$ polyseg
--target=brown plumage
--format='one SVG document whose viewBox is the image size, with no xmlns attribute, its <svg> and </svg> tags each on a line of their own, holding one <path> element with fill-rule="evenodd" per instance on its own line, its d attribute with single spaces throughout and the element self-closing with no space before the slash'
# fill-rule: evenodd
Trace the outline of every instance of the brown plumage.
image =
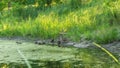
<svg viewBox="0 0 120 68">
<path fill-rule="evenodd" d="M 62 41 L 58 40 L 57 43 L 58 46 L 60 47 L 62 43 Z"/>
<path fill-rule="evenodd" d="M 53 39 L 52 38 L 50 42 L 53 43 L 56 41 Z"/>
<path fill-rule="evenodd" d="M 22 44 L 22 42 L 17 41 L 16 43 L 18 44 Z"/>
<path fill-rule="evenodd" d="M 41 41 L 35 41 L 35 44 L 42 45 L 44 43 Z"/>
<path fill-rule="evenodd" d="M 67 43 L 68 41 L 68 39 L 66 38 L 64 38 L 62 39 L 63 43 Z"/>
</svg>

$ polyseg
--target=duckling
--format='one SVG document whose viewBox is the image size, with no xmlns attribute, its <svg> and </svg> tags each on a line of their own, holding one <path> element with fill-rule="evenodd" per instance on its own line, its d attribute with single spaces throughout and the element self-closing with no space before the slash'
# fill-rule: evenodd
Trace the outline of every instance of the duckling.
<svg viewBox="0 0 120 68">
<path fill-rule="evenodd" d="M 15 42 L 18 44 L 22 44 L 23 43 L 19 41 Z"/>
<path fill-rule="evenodd" d="M 61 47 L 62 42 L 63 41 L 59 40 L 57 42 L 58 47 Z"/>
<path fill-rule="evenodd" d="M 46 41 L 44 40 L 42 41 L 38 40 L 40 41 L 35 41 L 35 44 L 41 45 L 46 44 Z"/>
<path fill-rule="evenodd" d="M 51 39 L 50 43 L 54 43 L 56 41 L 53 39 Z"/>
<path fill-rule="evenodd" d="M 41 41 L 35 41 L 35 44 L 42 45 L 44 43 Z"/>
<path fill-rule="evenodd" d="M 64 38 L 62 39 L 63 43 L 67 43 L 69 40 L 66 38 Z"/>
</svg>

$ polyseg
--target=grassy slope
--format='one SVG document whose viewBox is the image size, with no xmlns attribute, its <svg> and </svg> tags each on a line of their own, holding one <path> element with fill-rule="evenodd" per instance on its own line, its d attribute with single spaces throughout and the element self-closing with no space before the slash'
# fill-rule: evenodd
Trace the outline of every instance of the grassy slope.
<svg viewBox="0 0 120 68">
<path fill-rule="evenodd" d="M 22 19 L 18 17 L 15 17 L 11 14 L 3 14 L 3 16 L 1 16 L 0 29 L 0 36 L 5 36 L 10 37 L 14 36 L 33 37 L 39 37 L 45 39 L 50 38 L 54 38 L 58 36 L 60 32 L 65 32 L 67 33 L 66 36 L 67 37 L 73 40 L 77 41 L 81 39 L 85 39 L 94 41 L 100 43 L 109 43 L 115 41 L 120 40 L 119 28 L 120 28 L 119 23 L 120 25 L 120 15 L 119 11 L 120 7 L 120 1 L 118 0 L 114 1 L 110 0 L 103 1 L 105 0 L 96 1 L 98 0 L 91 0 L 90 2 L 86 3 L 83 2 L 82 5 L 78 8 L 74 8 L 77 6 L 72 6 L 71 8 L 71 3 L 70 5 L 68 1 L 67 3 L 69 4 L 63 4 L 49 8 L 44 11 L 39 11 L 39 15 L 34 19 L 33 19 L 29 17 L 29 19 L 25 21 L 17 21 Z M 23 15 L 27 14 L 28 13 L 23 13 Z M 31 11 L 31 13 L 35 13 L 33 12 Z M 8 17 L 6 16 L 11 15 Z M 34 14 L 33 15 L 34 17 Z"/>
</svg>

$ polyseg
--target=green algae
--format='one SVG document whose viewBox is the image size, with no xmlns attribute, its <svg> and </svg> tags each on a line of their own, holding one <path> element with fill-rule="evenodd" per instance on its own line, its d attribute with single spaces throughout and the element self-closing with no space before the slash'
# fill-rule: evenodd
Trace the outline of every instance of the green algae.
<svg viewBox="0 0 120 68">
<path fill-rule="evenodd" d="M 111 67 L 115 68 L 119 68 L 119 64 L 118 66 L 106 53 L 104 53 L 101 49 L 93 47 L 86 48 L 82 48 L 66 47 L 61 47 L 49 45 L 37 45 L 32 42 L 27 42 L 23 40 L 0 40 L 0 67 L 9 68 L 15 67 L 16 68 L 27 68 L 27 66 L 24 60 L 18 52 L 17 49 L 18 48 L 28 61 L 32 67 L 33 68 L 87 68 L 103 68 L 107 67 L 107 68 Z M 16 41 L 22 42 L 20 43 L 22 44 L 17 44 Z M 116 54 L 117 58 L 119 57 Z"/>
</svg>

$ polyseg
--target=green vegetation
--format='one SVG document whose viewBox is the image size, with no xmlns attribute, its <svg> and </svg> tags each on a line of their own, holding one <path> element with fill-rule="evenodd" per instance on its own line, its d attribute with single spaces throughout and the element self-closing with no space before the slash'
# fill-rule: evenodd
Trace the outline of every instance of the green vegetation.
<svg viewBox="0 0 120 68">
<path fill-rule="evenodd" d="M 21 48 L 21 51 L 23 49 L 25 56 L 30 57 L 27 62 L 25 63 L 31 62 L 35 63 L 39 63 L 39 62 L 33 62 L 36 60 L 30 61 L 29 59 L 33 58 L 33 56 L 35 56 L 40 60 L 40 64 L 40 65 L 44 67 L 48 66 L 57 65 L 50 68 L 58 68 L 57 66 L 61 66 L 60 68 L 72 68 L 76 66 L 76 68 L 81 68 L 79 67 L 86 68 L 118 68 L 120 63 L 118 58 L 120 57 L 118 54 L 116 57 L 116 54 L 114 55 L 104 48 L 97 44 L 104 44 L 114 42 L 116 41 L 120 41 L 120 0 L 1 0 L 0 3 L 0 37 L 11 37 L 9 38 L 17 37 L 37 39 L 45 39 L 49 40 L 54 39 L 58 39 L 60 33 L 65 33 L 65 35 L 64 35 L 68 40 L 77 42 L 80 41 L 90 41 L 95 42 L 97 43 L 93 43 L 98 47 L 94 48 L 95 47 L 91 48 L 91 47 L 80 49 L 69 47 L 68 48 L 53 46 L 47 46 L 42 45 L 38 47 L 34 44 L 27 43 L 27 44 L 19 42 L 21 46 L 17 46 Z M 17 42 L 11 46 L 10 40 L 7 45 L 6 40 L 5 42 L 1 41 L 1 49 L 4 52 L 0 52 L 1 53 L 6 52 L 4 57 L 2 58 L 4 59 L 8 53 L 11 57 L 12 55 L 12 60 L 15 59 L 17 60 L 18 53 L 15 50 L 15 53 L 10 51 L 13 49 L 17 48 L 16 45 Z M 10 66 L 3 63 L 3 67 L 1 64 L 0 67 L 8 68 Z M 9 56 L 7 56 L 7 61 L 9 58 Z M 11 47 L 11 49 L 7 49 Z M 29 54 L 27 53 L 25 52 L 29 52 Z M 26 46 L 29 45 L 31 46 Z M 119 47 L 118 50 L 119 52 Z"/>
<path fill-rule="evenodd" d="M 84 0 L 86 1 L 80 0 L 53 0 L 48 3 L 50 1 L 41 0 L 34 0 L 28 1 L 30 0 L 25 0 L 18 2 L 13 0 L 12 2 L 11 0 L 11 5 L 13 5 L 9 11 L 7 10 L 7 6 L 1 11 L 0 16 L 0 36 L 4 36 L 11 37 L 15 36 L 30 37 L 34 38 L 38 37 L 43 39 L 54 38 L 58 37 L 58 36 L 60 32 L 64 32 L 68 34 L 65 35 L 72 40 L 77 41 L 81 39 L 91 40 L 100 43 L 109 43 L 111 42 L 120 40 L 120 35 L 119 31 L 120 25 L 119 27 L 120 21 L 120 1 L 118 0 L 99 0 L 101 1 L 95 0 Z M 27 3 L 30 2 L 32 3 Z M 41 3 L 43 4 L 38 4 Z"/>
</svg>

